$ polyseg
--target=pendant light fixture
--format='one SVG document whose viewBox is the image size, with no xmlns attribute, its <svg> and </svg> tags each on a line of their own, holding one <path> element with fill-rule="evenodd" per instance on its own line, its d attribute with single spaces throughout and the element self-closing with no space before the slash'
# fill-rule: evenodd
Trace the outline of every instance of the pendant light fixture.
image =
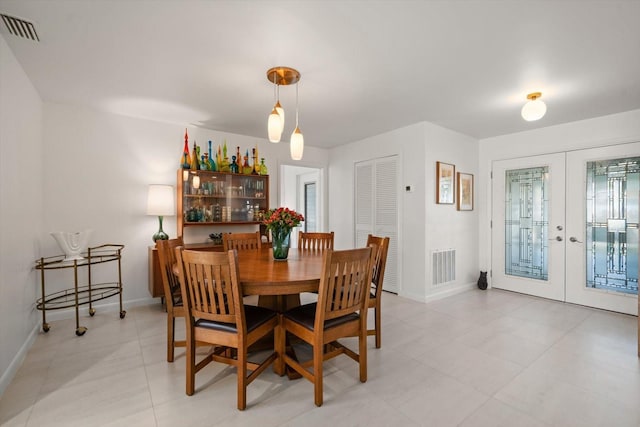
<svg viewBox="0 0 640 427">
<path fill-rule="evenodd" d="M 285 113 L 280 104 L 279 97 L 279 86 L 284 86 L 296 84 L 296 126 L 291 138 L 291 155 L 293 160 L 301 160 L 304 143 L 302 134 L 298 126 L 298 85 L 301 75 L 297 70 L 289 67 L 280 66 L 271 68 L 267 72 L 267 79 L 274 84 L 274 92 L 275 104 L 269 116 L 268 123 L 268 135 L 271 142 L 276 143 L 280 141 L 282 133 L 284 129 L 284 121 Z"/>
<path fill-rule="evenodd" d="M 268 137 L 270 142 L 274 143 L 278 143 L 281 138 L 281 134 L 284 127 L 284 123 L 277 109 L 279 102 L 277 99 L 277 91 L 278 85 L 274 83 L 274 98 L 276 99 L 276 103 L 273 108 L 269 116 L 268 121 Z"/>
<path fill-rule="evenodd" d="M 545 103 L 539 99 L 542 95 L 541 92 L 535 92 L 527 95 L 528 102 L 522 107 L 521 114 L 524 120 L 529 121 L 533 121 L 541 119 L 545 114 L 547 109 Z"/>
<path fill-rule="evenodd" d="M 296 82 L 296 126 L 291 136 L 290 145 L 290 155 L 293 160 L 301 160 L 303 155 L 304 147 L 304 140 L 303 135 L 299 129 L 298 114 L 298 85 Z"/>
</svg>

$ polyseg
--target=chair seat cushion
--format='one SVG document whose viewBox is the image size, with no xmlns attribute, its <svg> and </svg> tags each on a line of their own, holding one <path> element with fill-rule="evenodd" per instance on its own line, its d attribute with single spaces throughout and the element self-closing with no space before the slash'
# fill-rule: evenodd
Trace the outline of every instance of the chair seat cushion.
<svg viewBox="0 0 640 427">
<path fill-rule="evenodd" d="M 316 302 L 296 307 L 284 313 L 285 317 L 300 324 L 309 330 L 313 330 L 314 326 L 317 304 Z M 355 313 L 352 313 L 347 315 L 325 321 L 324 330 L 352 321 L 359 319 L 359 315 Z"/>
<path fill-rule="evenodd" d="M 267 308 L 249 305 L 244 305 L 245 314 L 245 318 L 247 326 L 247 332 L 250 332 L 274 317 L 278 314 L 277 313 Z M 198 319 L 195 323 L 195 327 L 199 327 L 232 333 L 237 333 L 237 329 L 236 324 L 219 322 L 203 319 Z"/>
</svg>

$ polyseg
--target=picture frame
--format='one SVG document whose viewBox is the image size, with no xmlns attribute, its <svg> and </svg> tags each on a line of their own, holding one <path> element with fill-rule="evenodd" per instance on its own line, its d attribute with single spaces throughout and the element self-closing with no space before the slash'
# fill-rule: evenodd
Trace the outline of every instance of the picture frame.
<svg viewBox="0 0 640 427">
<path fill-rule="evenodd" d="M 454 204 L 455 188 L 455 165 L 437 161 L 436 164 L 436 204 Z"/>
<path fill-rule="evenodd" d="M 472 211 L 474 206 L 474 175 L 466 173 L 458 172 L 456 181 L 457 205 L 457 210 L 462 211 Z"/>
</svg>

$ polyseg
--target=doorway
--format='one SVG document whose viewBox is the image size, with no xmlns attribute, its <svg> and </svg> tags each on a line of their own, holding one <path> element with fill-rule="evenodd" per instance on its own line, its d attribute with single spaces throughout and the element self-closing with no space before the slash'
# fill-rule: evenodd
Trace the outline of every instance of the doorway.
<svg viewBox="0 0 640 427">
<path fill-rule="evenodd" d="M 285 165 L 281 165 L 281 174 L 279 190 L 279 202 L 280 206 L 285 206 L 295 210 L 303 215 L 305 219 L 302 223 L 300 227 L 296 227 L 292 230 L 291 239 L 291 243 L 292 247 L 297 247 L 298 233 L 300 230 L 308 232 L 315 231 L 326 231 L 324 222 L 323 177 L 323 170 L 320 168 L 301 166 Z"/>
<path fill-rule="evenodd" d="M 637 314 L 638 270 L 638 230 L 640 203 L 640 142 L 607 147 L 497 161 L 493 163 L 492 202 L 492 285 L 499 288 L 562 301 L 631 314 Z"/>
</svg>

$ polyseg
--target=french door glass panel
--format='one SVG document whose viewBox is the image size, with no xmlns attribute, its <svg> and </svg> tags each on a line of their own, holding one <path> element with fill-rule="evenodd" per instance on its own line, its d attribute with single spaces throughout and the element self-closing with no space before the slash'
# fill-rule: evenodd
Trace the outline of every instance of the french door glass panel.
<svg viewBox="0 0 640 427">
<path fill-rule="evenodd" d="M 566 288 L 567 302 L 631 314 L 637 314 L 638 273 L 638 259 L 640 184 L 640 142 L 571 152 L 567 153 L 567 188 L 571 189 L 567 194 L 567 232 L 566 253 L 567 265 Z"/>
<path fill-rule="evenodd" d="M 492 286 L 503 289 L 559 300 L 564 300 L 564 245 L 565 155 L 562 153 L 515 159 L 497 161 L 493 163 L 492 239 Z"/>
<path fill-rule="evenodd" d="M 637 294 L 638 290 L 638 217 L 639 165 L 640 157 L 624 159 L 616 159 L 587 162 L 586 250 L 586 287 L 610 290 L 624 293 Z"/>
<path fill-rule="evenodd" d="M 548 166 L 506 171 L 505 210 L 505 274 L 510 275 L 542 280 L 548 280 L 548 256 L 547 229 L 549 224 L 548 217 Z"/>
</svg>

